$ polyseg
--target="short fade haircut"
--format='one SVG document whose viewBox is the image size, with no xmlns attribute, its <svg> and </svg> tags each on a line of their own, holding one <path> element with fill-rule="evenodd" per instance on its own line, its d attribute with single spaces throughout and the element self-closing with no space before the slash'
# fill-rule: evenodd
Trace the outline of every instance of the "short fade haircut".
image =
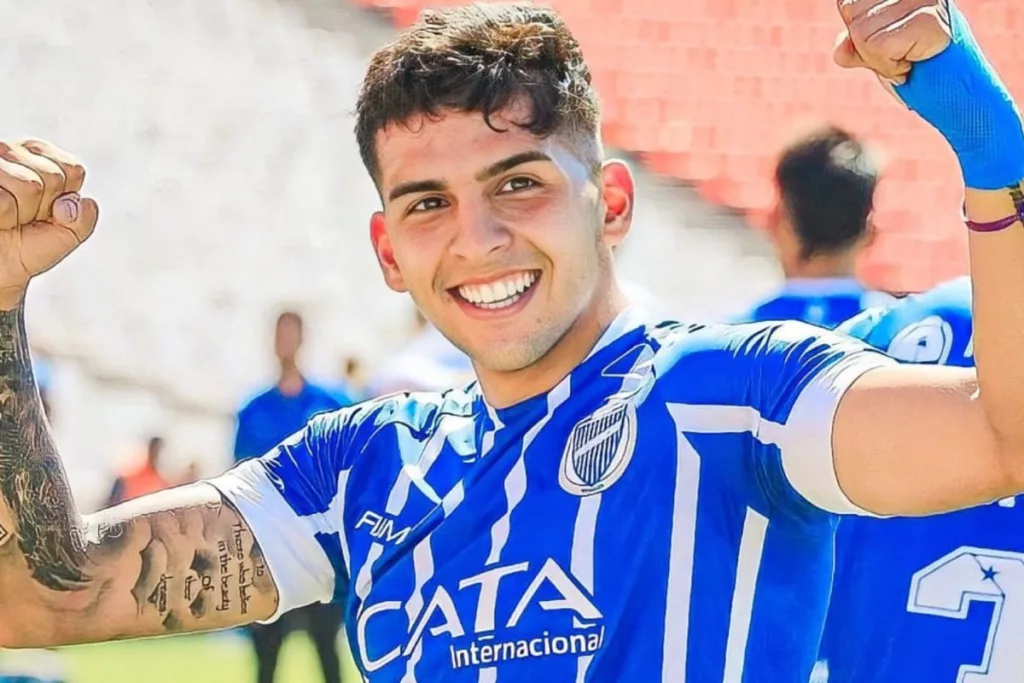
<svg viewBox="0 0 1024 683">
<path fill-rule="evenodd" d="M 775 171 L 775 180 L 783 207 L 802 245 L 802 258 L 806 259 L 819 254 L 834 254 L 852 248 L 866 235 L 879 173 L 876 163 L 860 141 L 846 130 L 833 126 L 825 126 L 814 130 L 787 146 L 782 152 Z"/>
<path fill-rule="evenodd" d="M 380 173 L 375 146 L 375 134 L 391 125 L 401 125 L 418 115 L 438 119 L 446 110 L 481 113 L 488 126 L 499 132 L 503 131 L 491 123 L 491 117 L 520 97 L 527 97 L 532 107 L 531 117 L 520 125 L 539 138 L 559 133 L 593 147 L 599 136 L 599 105 L 580 46 L 560 16 L 554 10 L 525 3 L 508 4 L 475 4 L 423 12 L 417 23 L 401 33 L 395 41 L 378 50 L 371 59 L 356 105 L 356 134 L 362 160 L 372 178 L 379 185 Z M 590 154 L 596 170 L 601 160 L 599 143 Z"/>
</svg>

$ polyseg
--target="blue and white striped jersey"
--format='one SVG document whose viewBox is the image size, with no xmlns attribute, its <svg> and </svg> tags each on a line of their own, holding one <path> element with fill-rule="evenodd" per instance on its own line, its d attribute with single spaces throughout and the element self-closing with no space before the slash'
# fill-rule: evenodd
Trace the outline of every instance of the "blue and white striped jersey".
<svg viewBox="0 0 1024 683">
<path fill-rule="evenodd" d="M 281 593 L 279 613 L 313 601 L 344 600 L 348 637 L 357 661 L 369 682 L 644 681 L 761 683 L 806 681 L 815 659 L 831 580 L 835 513 L 859 512 L 838 487 L 831 459 L 831 420 L 844 390 L 863 372 L 893 362 L 857 342 L 798 322 L 705 327 L 647 323 L 632 310 L 621 314 L 589 356 L 551 391 L 504 410 L 489 407 L 476 387 L 439 394 L 400 394 L 319 417 L 263 458 L 245 462 L 213 482 L 250 523 Z"/>
<path fill-rule="evenodd" d="M 894 300 L 888 294 L 867 289 L 854 278 L 801 278 L 787 280 L 780 291 L 774 296 L 757 304 L 735 322 L 796 320 L 831 329 L 867 309 L 887 305 Z"/>
<path fill-rule="evenodd" d="M 1024 498 L 1018 498 L 933 517 L 887 519 L 847 518 L 840 521 L 836 542 L 836 578 L 821 648 L 821 659 L 812 678 L 813 683 L 998 683 L 1023 680 L 1024 650 L 1020 646 L 1024 628 Z M 974 366 L 970 282 L 966 276 L 900 302 L 885 310 L 867 312 L 839 328 L 900 359 L 909 362 L 967 367 Z"/>
</svg>

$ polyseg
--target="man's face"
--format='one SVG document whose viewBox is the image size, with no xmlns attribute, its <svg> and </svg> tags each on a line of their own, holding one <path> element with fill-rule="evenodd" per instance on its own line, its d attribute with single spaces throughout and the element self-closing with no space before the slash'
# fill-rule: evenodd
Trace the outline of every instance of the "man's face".
<svg viewBox="0 0 1024 683">
<path fill-rule="evenodd" d="M 282 317 L 278 322 L 275 331 L 274 345 L 277 358 L 281 361 L 291 362 L 295 360 L 302 343 L 302 331 L 300 323 L 291 317 Z"/>
<path fill-rule="evenodd" d="M 387 284 L 397 291 L 408 291 L 428 319 L 482 368 L 502 372 L 520 370 L 540 360 L 572 327 L 582 314 L 609 294 L 611 283 L 611 249 L 628 230 L 633 183 L 624 165 L 600 174 L 560 135 L 541 139 L 515 125 L 527 112 L 520 104 L 492 116 L 492 123 L 504 133 L 490 129 L 479 113 L 450 112 L 438 120 L 418 117 L 406 126 L 392 126 L 378 133 L 376 143 L 384 210 L 371 221 L 371 235 Z"/>
</svg>

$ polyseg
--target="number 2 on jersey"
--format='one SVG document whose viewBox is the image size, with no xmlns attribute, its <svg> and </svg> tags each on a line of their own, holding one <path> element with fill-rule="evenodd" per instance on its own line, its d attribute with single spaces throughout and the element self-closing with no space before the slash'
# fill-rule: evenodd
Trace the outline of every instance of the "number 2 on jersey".
<svg viewBox="0 0 1024 683">
<path fill-rule="evenodd" d="M 993 612 L 980 664 L 962 664 L 955 683 L 1019 683 L 1024 666 L 1024 652 L 1019 643 L 1024 630 L 1024 554 L 963 546 L 913 574 L 907 608 L 909 612 L 958 619 L 966 619 L 972 602 L 993 602 Z"/>
</svg>

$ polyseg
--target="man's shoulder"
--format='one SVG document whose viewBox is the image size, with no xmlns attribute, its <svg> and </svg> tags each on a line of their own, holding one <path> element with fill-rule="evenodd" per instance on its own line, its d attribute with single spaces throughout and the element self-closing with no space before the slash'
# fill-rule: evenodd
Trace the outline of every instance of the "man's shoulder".
<svg viewBox="0 0 1024 683">
<path fill-rule="evenodd" d="M 239 416 L 257 411 L 272 401 L 275 393 L 275 387 L 273 385 L 261 387 L 252 392 L 242 401 L 241 406 L 238 411 Z"/>
<path fill-rule="evenodd" d="M 695 402 L 743 405 L 765 400 L 771 393 L 785 391 L 785 387 L 797 387 L 840 360 L 866 351 L 868 346 L 858 341 L 823 328 L 799 321 L 772 321 L 743 323 L 720 323 L 709 325 L 668 325 L 657 328 L 651 337 L 660 342 L 654 361 L 661 388 L 671 396 L 684 395 Z"/>
<path fill-rule="evenodd" d="M 692 357 L 704 361 L 718 358 L 744 362 L 755 362 L 760 358 L 780 353 L 790 353 L 791 347 L 810 344 L 841 349 L 849 347 L 849 340 L 827 329 L 797 320 L 725 322 L 710 324 L 688 324 L 667 322 L 654 328 L 650 336 L 660 344 L 662 351 L 684 359 Z"/>
<path fill-rule="evenodd" d="M 310 421 L 304 438 L 312 439 L 322 448 L 345 451 L 345 460 L 351 463 L 358 453 L 372 458 L 374 452 L 403 452 L 404 442 L 424 443 L 440 429 L 446 417 L 469 419 L 473 416 L 479 395 L 470 388 L 449 390 L 444 392 L 398 392 L 320 414 Z"/>
<path fill-rule="evenodd" d="M 307 381 L 304 391 L 318 404 L 335 408 L 341 408 L 354 402 L 342 395 L 340 391 L 327 385 L 312 381 Z"/>
</svg>

